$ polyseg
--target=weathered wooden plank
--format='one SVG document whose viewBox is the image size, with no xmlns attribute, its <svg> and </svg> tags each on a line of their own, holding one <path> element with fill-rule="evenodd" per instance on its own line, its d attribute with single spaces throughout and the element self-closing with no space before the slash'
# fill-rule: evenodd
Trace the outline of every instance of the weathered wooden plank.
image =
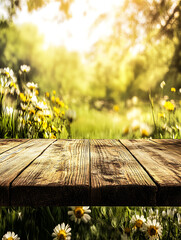
<svg viewBox="0 0 181 240">
<path fill-rule="evenodd" d="M 149 141 L 151 141 L 158 144 L 157 147 L 158 149 L 159 147 L 163 150 L 168 151 L 172 153 L 174 152 L 175 153 L 179 154 L 181 157 L 181 140 L 175 139 L 152 139 Z"/>
<path fill-rule="evenodd" d="M 151 141 L 159 143 L 163 145 L 181 145 L 181 139 L 150 139 Z"/>
<path fill-rule="evenodd" d="M 11 201 L 12 205 L 32 205 L 36 206 L 51 205 L 75 205 L 80 204 L 84 205 L 89 203 L 90 182 L 89 171 L 89 141 L 77 139 L 78 140 L 59 140 L 54 143 L 39 157 L 27 168 L 25 169 L 11 185 Z"/>
<path fill-rule="evenodd" d="M 50 139 L 35 139 L 24 143 L 1 154 L 0 157 L 0 205 L 3 206 L 9 205 L 9 188 L 11 183 L 24 168 L 29 164 L 37 157 L 41 154 L 41 152 L 47 148 L 54 140 Z"/>
<path fill-rule="evenodd" d="M 147 140 L 120 140 L 129 150 L 137 159 L 151 176 L 158 187 L 157 198 L 157 205 L 181 205 L 181 159 L 180 154 L 173 151 L 172 152 L 167 149 L 168 146 L 165 147 Z"/>
<path fill-rule="evenodd" d="M 17 146 L 29 140 L 27 139 L 0 139 L 0 154 Z"/>
<path fill-rule="evenodd" d="M 131 206 L 139 205 L 156 205 L 156 193 L 157 187 L 151 179 L 140 165 L 135 159 L 126 149 L 122 144 L 116 140 L 91 140 L 90 148 L 91 154 L 91 205 L 133 205 Z"/>
<path fill-rule="evenodd" d="M 162 145 L 179 145 L 180 147 L 181 143 L 181 139 L 151 139 L 149 140 L 157 143 L 160 143 Z"/>
</svg>

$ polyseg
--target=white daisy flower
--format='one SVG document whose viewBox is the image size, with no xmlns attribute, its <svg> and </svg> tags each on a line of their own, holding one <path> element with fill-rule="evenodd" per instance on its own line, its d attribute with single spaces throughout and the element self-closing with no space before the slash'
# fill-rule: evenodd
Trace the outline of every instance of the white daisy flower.
<svg viewBox="0 0 181 240">
<path fill-rule="evenodd" d="M 89 207 L 83 206 L 77 206 L 75 207 L 71 207 L 71 211 L 68 211 L 68 215 L 71 215 L 70 219 L 73 221 L 77 222 L 78 224 L 82 221 L 81 220 L 86 223 L 89 221 L 90 221 L 91 218 L 89 214 L 87 213 L 91 213 L 91 209 L 90 211 Z"/>
<path fill-rule="evenodd" d="M 37 102 L 36 107 L 38 110 L 44 110 L 48 109 L 48 107 L 45 102 Z"/>
<path fill-rule="evenodd" d="M 25 65 L 21 65 L 20 68 L 22 72 L 29 72 L 30 70 L 30 66 Z"/>
<path fill-rule="evenodd" d="M 167 216 L 171 218 L 174 218 L 174 216 L 177 210 L 175 209 L 169 209 L 171 208 L 167 209 Z"/>
<path fill-rule="evenodd" d="M 165 81 L 163 81 L 160 83 L 160 87 L 163 89 L 166 84 Z"/>
<path fill-rule="evenodd" d="M 38 84 L 36 84 L 32 82 L 28 82 L 27 85 L 27 86 L 30 90 L 34 90 L 34 89 L 38 88 Z"/>
<path fill-rule="evenodd" d="M 166 211 L 164 209 L 162 212 L 162 217 L 165 217 L 166 215 Z"/>
<path fill-rule="evenodd" d="M 137 215 L 133 215 L 131 219 L 130 224 L 133 226 L 134 230 L 138 230 L 136 229 L 142 230 L 145 222 L 146 222 L 146 220 L 143 215 L 141 216 Z"/>
<path fill-rule="evenodd" d="M 8 231 L 3 237 L 2 240 L 20 240 L 20 238 L 18 236 L 17 234 L 16 236 L 14 232 L 12 232 Z"/>
<path fill-rule="evenodd" d="M 155 218 L 154 220 L 147 219 L 147 221 L 144 226 L 143 229 L 144 232 L 145 230 L 146 235 L 149 239 L 150 240 L 155 240 L 159 239 L 162 235 L 162 227 L 159 222 L 157 222 Z"/>
<path fill-rule="evenodd" d="M 65 223 L 60 224 L 62 225 L 59 224 L 55 227 L 53 231 L 55 232 L 52 233 L 52 237 L 54 237 L 53 240 L 70 240 L 71 238 L 71 232 L 70 234 L 71 229 L 69 225 L 67 224 L 65 227 Z"/>
<path fill-rule="evenodd" d="M 149 137 L 153 131 L 151 127 L 148 125 L 144 123 L 143 122 L 140 126 L 140 130 L 142 138 L 143 137 Z"/>
<path fill-rule="evenodd" d="M 8 67 L 6 68 L 4 68 L 4 74 L 8 77 L 10 77 L 14 79 L 14 74 L 13 70 Z"/>
<path fill-rule="evenodd" d="M 38 101 L 37 96 L 36 95 L 32 95 L 31 97 L 31 101 L 34 103 L 37 103 Z"/>
<path fill-rule="evenodd" d="M 6 107 L 5 109 L 5 113 L 8 115 L 12 115 L 14 110 L 12 107 Z"/>
</svg>

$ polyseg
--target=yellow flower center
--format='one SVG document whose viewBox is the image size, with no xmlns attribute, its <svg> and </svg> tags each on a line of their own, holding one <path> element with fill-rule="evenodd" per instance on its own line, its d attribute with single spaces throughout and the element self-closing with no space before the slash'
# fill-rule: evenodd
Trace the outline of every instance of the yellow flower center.
<svg viewBox="0 0 181 240">
<path fill-rule="evenodd" d="M 67 237 L 65 230 L 60 230 L 58 234 L 57 235 L 58 240 L 66 240 L 66 235 Z"/>
<path fill-rule="evenodd" d="M 34 115 L 35 114 L 35 110 L 31 109 L 29 112 L 30 116 L 31 114 Z"/>
<path fill-rule="evenodd" d="M 35 88 L 35 86 L 29 86 L 29 88 L 32 92 Z"/>
<path fill-rule="evenodd" d="M 148 131 L 146 129 L 142 129 L 141 133 L 143 137 L 148 137 L 149 135 Z"/>
<path fill-rule="evenodd" d="M 14 238 L 12 237 L 10 237 L 6 240 L 14 240 Z"/>
<path fill-rule="evenodd" d="M 156 236 L 157 234 L 157 228 L 155 226 L 151 225 L 148 229 L 148 232 L 149 236 Z"/>
<path fill-rule="evenodd" d="M 10 77 L 9 71 L 8 73 L 6 70 L 5 74 L 9 77 Z"/>
<path fill-rule="evenodd" d="M 137 221 L 136 219 L 135 225 L 137 228 L 141 228 L 143 224 L 143 221 L 139 219 Z"/>
<path fill-rule="evenodd" d="M 77 218 L 81 218 L 84 214 L 84 212 L 83 207 L 79 206 L 77 207 L 76 207 L 74 211 L 75 215 Z"/>
</svg>

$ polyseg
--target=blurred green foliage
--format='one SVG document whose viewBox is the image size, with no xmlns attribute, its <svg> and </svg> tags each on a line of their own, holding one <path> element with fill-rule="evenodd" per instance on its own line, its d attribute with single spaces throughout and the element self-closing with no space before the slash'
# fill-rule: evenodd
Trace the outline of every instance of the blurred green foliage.
<svg viewBox="0 0 181 240">
<path fill-rule="evenodd" d="M 122 6 L 115 11 L 114 16 L 113 34 L 103 40 L 98 41 L 87 55 L 84 64 L 78 53 L 68 51 L 62 47 L 49 47 L 47 50 L 43 49 L 43 38 L 38 32 L 35 26 L 28 25 L 24 25 L 17 27 L 12 24 L 6 29 L 1 28 L 0 37 L 0 66 L 5 67 L 9 66 L 17 73 L 20 65 L 25 64 L 30 65 L 32 69 L 30 77 L 39 84 L 41 91 L 53 90 L 55 87 L 59 93 L 71 101 L 75 98 L 79 97 L 81 102 L 87 99 L 93 107 L 96 100 L 104 100 L 108 109 L 112 104 L 132 97 L 136 95 L 145 100 L 148 100 L 148 92 L 158 93 L 158 87 L 161 81 L 165 79 L 167 91 L 173 86 L 177 88 L 181 88 L 181 71 L 180 64 L 181 42 L 180 38 L 181 14 L 181 5 L 180 1 L 165 0 L 159 1 L 137 1 L 129 0 Z M 32 1 L 30 0 L 27 3 L 29 10 L 37 9 L 48 4 L 49 0 Z M 10 0 L 9 9 L 21 6 L 21 1 Z M 64 4 L 71 5 L 72 1 L 65 1 L 61 0 L 62 12 L 69 11 L 63 8 Z M 106 16 L 103 16 L 95 25 L 106 19 Z"/>
</svg>

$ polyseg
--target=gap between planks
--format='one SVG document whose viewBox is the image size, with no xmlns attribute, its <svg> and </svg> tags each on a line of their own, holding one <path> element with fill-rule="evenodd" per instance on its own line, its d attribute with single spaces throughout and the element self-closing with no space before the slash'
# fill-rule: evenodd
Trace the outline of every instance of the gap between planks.
<svg viewBox="0 0 181 240">
<path fill-rule="evenodd" d="M 122 141 L 120 138 L 119 141 L 127 150 L 133 157 L 144 170 L 152 180 L 155 184 L 157 188 L 157 189 L 156 193 L 158 191 L 159 187 L 159 185 L 158 184 L 152 176 L 147 170 L 144 166 L 136 157 L 129 149 L 126 145 L 122 144 L 124 143 L 120 141 Z"/>
<path fill-rule="evenodd" d="M 2 150 L 0 153 L 1 154 L 2 154 L 19 146 L 23 144 L 28 142 L 29 141 L 31 140 L 29 139 L 0 139 L 0 146 L 2 149 L 2 141 L 5 148 L 5 150 Z M 4 142 L 5 141 L 6 141 L 10 144 L 6 144 L 6 146 Z M 9 147 L 7 146 L 10 145 Z M 12 144 L 13 143 L 15 144 Z"/>
<path fill-rule="evenodd" d="M 174 143 L 168 143 L 172 140 L 167 140 L 159 142 L 154 141 L 137 139 L 138 140 L 120 140 L 128 149 L 133 155 L 136 155 L 136 159 L 143 165 L 146 170 L 154 179 L 154 181 L 158 187 L 157 198 L 157 205 L 164 206 L 169 205 L 173 205 L 177 206 L 181 204 L 181 177 L 180 170 L 181 166 L 180 161 L 181 149 L 180 147 L 176 147 Z M 177 145 L 181 146 L 180 145 L 178 140 Z"/>
</svg>

